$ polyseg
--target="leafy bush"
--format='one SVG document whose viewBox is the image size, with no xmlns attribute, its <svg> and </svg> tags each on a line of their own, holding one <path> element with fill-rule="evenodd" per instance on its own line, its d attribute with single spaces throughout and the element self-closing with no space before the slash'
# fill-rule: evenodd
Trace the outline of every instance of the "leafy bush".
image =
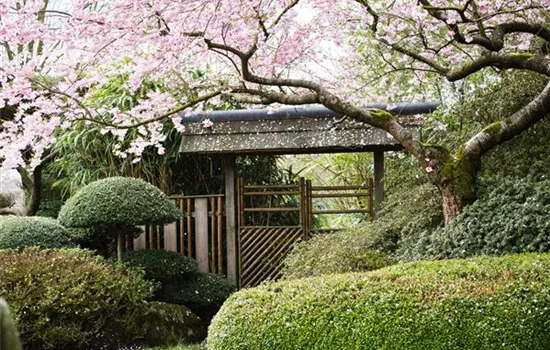
<svg viewBox="0 0 550 350">
<path fill-rule="evenodd" d="M 54 219 L 42 217 L 23 217 L 9 216 L 0 220 L 0 249 L 14 249 L 32 246 L 37 246 L 43 248 L 57 248 L 66 247 L 71 245 L 71 241 L 65 229 Z"/>
<path fill-rule="evenodd" d="M 491 350 L 501 347 L 512 350 L 546 350 L 550 341 L 550 292 L 550 254 L 525 254 L 495 258 L 481 257 L 469 260 L 451 260 L 402 264 L 366 273 L 344 274 L 285 281 L 240 291 L 231 296 L 213 320 L 209 330 L 207 345 L 210 350 L 253 349 L 323 349 L 462 350 L 466 349 Z"/>
<path fill-rule="evenodd" d="M 298 243 L 283 262 L 283 278 L 296 278 L 316 276 L 325 274 L 366 271 L 375 270 L 389 265 L 393 262 L 386 254 L 373 250 L 373 238 L 366 232 L 358 229 L 354 230 L 339 232 L 330 234 L 316 235 L 309 240 Z"/>
<path fill-rule="evenodd" d="M 144 280 L 141 275 L 118 265 L 107 264 L 101 257 L 94 256 L 91 252 L 77 249 L 47 250 L 28 248 L 19 252 L 12 250 L 0 250 L 0 296 L 6 299 L 11 306 L 22 340 L 27 346 L 48 349 L 86 349 L 103 346 L 115 347 L 131 343 L 143 334 L 143 325 L 137 320 L 143 317 L 145 299 L 152 295 L 153 284 Z"/>
<path fill-rule="evenodd" d="M 66 202 L 61 209 L 59 215 L 59 222 L 67 227 L 92 227 L 106 225 L 134 226 L 144 224 L 160 224 L 175 221 L 180 215 L 179 209 L 172 203 L 162 191 L 142 180 L 134 178 L 113 177 L 93 182 L 84 187 Z"/>
<path fill-rule="evenodd" d="M 507 179 L 501 177 L 499 183 L 482 198 L 466 208 L 462 214 L 454 220 L 449 228 L 436 230 L 428 234 L 417 244 L 416 251 L 417 256 L 432 257 L 438 255 L 454 258 L 476 255 L 502 255 L 511 253 L 530 252 L 545 252 L 550 251 L 550 222 L 548 214 L 550 210 L 550 180 L 535 182 L 528 179 Z"/>
<path fill-rule="evenodd" d="M 186 278 L 176 279 L 172 280 L 167 297 L 167 301 L 178 304 L 182 304 L 187 306 L 194 305 L 220 305 L 237 289 L 224 277 L 213 274 L 201 273 L 195 273 Z"/>
<path fill-rule="evenodd" d="M 182 278 L 174 278 L 164 284 L 164 288 L 162 300 L 171 303 L 184 305 L 190 308 L 194 313 L 198 315 L 207 327 L 211 320 L 218 311 L 224 302 L 232 293 L 236 291 L 236 287 L 230 283 L 227 279 L 217 275 L 204 273 L 195 273 Z"/>
<path fill-rule="evenodd" d="M 147 326 L 147 330 L 145 334 L 144 341 L 147 346 L 162 346 L 186 343 L 195 343 L 205 338 L 206 334 L 200 319 L 187 308 L 184 306 L 159 302 L 150 302 L 147 312 L 143 321 Z"/>
<path fill-rule="evenodd" d="M 197 262 L 190 258 L 182 256 L 176 252 L 173 252 L 161 250 L 139 250 L 126 252 L 123 257 L 123 262 L 130 267 L 137 267 L 142 268 L 145 272 L 145 278 L 160 281 L 175 277 L 180 277 L 193 272 L 196 272 L 197 268 Z"/>
</svg>

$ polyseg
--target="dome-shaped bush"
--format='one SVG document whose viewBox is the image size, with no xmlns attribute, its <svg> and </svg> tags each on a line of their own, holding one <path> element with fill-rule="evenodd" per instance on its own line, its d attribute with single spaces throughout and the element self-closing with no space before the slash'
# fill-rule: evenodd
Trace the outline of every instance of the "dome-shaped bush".
<svg viewBox="0 0 550 350">
<path fill-rule="evenodd" d="M 130 226 L 150 224 L 161 224 L 176 221 L 179 217 L 180 213 L 178 209 L 160 189 L 140 179 L 120 177 L 112 177 L 93 182 L 84 187 L 75 195 L 69 199 L 61 209 L 58 218 L 61 224 L 67 227 L 91 227 L 103 225 L 109 225 Z"/>
<path fill-rule="evenodd" d="M 523 350 L 547 350 L 550 343 L 549 323 L 550 317 L 550 254 L 526 254 L 495 258 L 483 257 L 469 260 L 427 261 L 393 266 L 372 272 L 336 275 L 284 281 L 239 291 L 229 298 L 215 317 L 209 329 L 207 344 L 209 350 L 254 349 L 317 349 L 336 350 L 373 349 L 412 350 L 492 350 L 496 349 Z"/>
<path fill-rule="evenodd" d="M 105 227 L 117 233 L 117 255 L 120 262 L 122 258 L 122 240 L 132 226 L 140 225 L 169 223 L 178 219 L 180 215 L 179 209 L 167 197 L 160 189 L 140 179 L 120 177 L 112 177 L 90 183 L 81 189 L 77 194 L 70 198 L 60 210 L 58 218 L 61 224 L 68 228 Z"/>
<path fill-rule="evenodd" d="M 76 350 L 81 349 L 113 349 L 132 344 L 136 340 L 142 337 L 146 326 L 143 321 L 146 310 L 145 300 L 152 295 L 154 284 L 144 280 L 141 274 L 127 270 L 124 266 L 106 263 L 100 256 L 93 256 L 92 252 L 78 249 L 39 249 L 32 247 L 21 251 L 9 250 L 0 250 L 0 295 L 6 299 L 12 309 L 15 320 L 25 346 L 30 349 Z"/>
<path fill-rule="evenodd" d="M 197 268 L 197 262 L 189 257 L 182 256 L 176 252 L 147 249 L 146 250 L 128 251 L 123 256 L 123 260 L 124 264 L 130 267 L 137 267 L 142 268 L 145 272 L 145 277 L 152 280 L 161 281 L 175 277 L 180 277 L 190 273 L 196 272 Z"/>
<path fill-rule="evenodd" d="M 55 219 L 40 217 L 27 217 L 9 216 L 0 220 L 0 249 L 15 249 L 32 246 L 37 246 L 43 248 L 57 248 L 66 247 L 71 245 L 71 241 L 67 232 Z"/>
</svg>

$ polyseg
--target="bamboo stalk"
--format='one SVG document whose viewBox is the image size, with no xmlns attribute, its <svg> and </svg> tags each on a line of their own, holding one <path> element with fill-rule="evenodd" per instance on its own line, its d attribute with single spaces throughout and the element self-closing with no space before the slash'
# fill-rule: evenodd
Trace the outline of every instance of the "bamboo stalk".
<svg viewBox="0 0 550 350">
<path fill-rule="evenodd" d="M 180 237 L 180 255 L 184 256 L 184 250 L 185 244 L 184 240 L 185 236 L 185 218 L 183 215 L 185 212 L 185 202 L 182 196 L 179 200 L 180 212 L 183 216 L 179 219 Z"/>
<path fill-rule="evenodd" d="M 223 243 L 222 239 L 223 219 L 223 204 L 222 197 L 217 197 L 217 210 L 216 214 L 217 216 L 217 240 L 218 246 L 217 250 L 218 254 L 218 267 L 217 271 L 219 274 L 223 274 Z"/>
<path fill-rule="evenodd" d="M 187 210 L 186 214 L 187 222 L 187 253 L 189 257 L 193 257 L 192 242 L 192 214 L 191 209 L 192 211 L 191 202 L 191 198 L 187 198 Z"/>
</svg>

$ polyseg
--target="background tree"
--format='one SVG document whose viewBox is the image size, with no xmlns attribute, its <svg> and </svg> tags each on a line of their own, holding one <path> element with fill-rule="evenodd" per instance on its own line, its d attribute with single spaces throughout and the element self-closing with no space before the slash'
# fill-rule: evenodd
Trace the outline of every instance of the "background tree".
<svg viewBox="0 0 550 350">
<path fill-rule="evenodd" d="M 498 82 L 500 70 L 528 70 L 545 77 L 550 77 L 548 13 L 549 0 L 510 1 L 484 0 L 453 1 L 449 0 L 344 1 L 292 0 L 274 2 L 258 0 L 236 1 L 139 1 L 95 2 L 72 0 L 61 9 L 52 9 L 48 1 L 10 1 L 2 2 L 0 13 L 3 29 L 1 35 L 7 64 L 0 70 L 1 102 L 16 109 L 14 119 L 3 122 L 0 149 L 4 168 L 27 164 L 35 168 L 55 140 L 55 132 L 79 122 L 92 122 L 102 126 L 103 132 L 117 135 L 123 130 L 137 129 L 142 131 L 132 140 L 120 140 L 119 155 L 138 161 L 143 150 L 163 144 L 163 121 L 170 120 L 178 131 L 182 128 L 177 113 L 203 107 L 206 101 L 213 102 L 222 95 L 231 94 L 246 102 L 294 105 L 318 103 L 347 116 L 387 131 L 415 158 L 441 192 L 446 224 L 476 198 L 475 184 L 481 157 L 497 145 L 510 139 L 543 118 L 550 109 L 550 84 L 520 109 L 495 123 L 484 126 L 454 149 L 420 142 L 405 128 L 401 119 L 384 111 L 366 110 L 360 107 L 371 100 L 387 99 L 388 94 L 400 99 L 451 98 L 456 90 L 467 93 L 481 82 Z M 162 78 L 169 87 L 185 87 L 190 93 L 182 96 L 165 92 L 151 92 L 128 111 L 99 108 L 86 102 L 92 90 L 122 72 L 128 73 L 127 86 L 137 90 L 143 81 Z M 194 75 L 197 69 L 211 67 L 198 81 Z"/>
</svg>

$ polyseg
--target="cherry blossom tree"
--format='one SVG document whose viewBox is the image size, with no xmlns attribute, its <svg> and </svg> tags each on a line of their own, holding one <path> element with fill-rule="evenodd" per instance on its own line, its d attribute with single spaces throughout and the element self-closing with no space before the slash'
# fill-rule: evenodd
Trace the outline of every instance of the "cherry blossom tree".
<svg viewBox="0 0 550 350">
<path fill-rule="evenodd" d="M 156 147 L 162 154 L 163 122 L 170 119 L 181 130 L 178 112 L 200 109 L 206 101 L 213 102 L 225 95 L 253 104 L 297 105 L 318 104 L 388 132 L 415 158 L 441 192 L 446 223 L 461 212 L 462 207 L 475 199 L 475 182 L 481 157 L 497 145 L 510 139 L 546 116 L 550 110 L 550 85 L 522 109 L 481 130 L 455 150 L 436 145 L 424 144 L 408 131 L 400 118 L 380 110 L 366 110 L 360 106 L 376 101 L 419 100 L 450 96 L 455 87 L 466 86 L 480 77 L 498 82 L 499 71 L 524 69 L 550 78 L 550 57 L 549 0 L 371 0 L 119 0 L 115 1 L 71 0 L 1 0 L 0 5 L 0 42 L 3 49 L 0 59 L 0 102 L 2 125 L 0 152 L 3 168 L 39 166 L 58 134 L 76 122 L 96 123 L 123 141 L 129 129 L 139 128 L 139 135 L 127 147 L 118 149 L 119 156 L 136 158 L 146 147 Z M 128 88 L 136 89 L 146 80 L 162 80 L 167 91 L 153 91 L 128 111 L 97 108 L 90 101 L 91 94 L 114 76 L 126 75 Z M 197 80 L 197 70 L 203 72 Z"/>
</svg>

